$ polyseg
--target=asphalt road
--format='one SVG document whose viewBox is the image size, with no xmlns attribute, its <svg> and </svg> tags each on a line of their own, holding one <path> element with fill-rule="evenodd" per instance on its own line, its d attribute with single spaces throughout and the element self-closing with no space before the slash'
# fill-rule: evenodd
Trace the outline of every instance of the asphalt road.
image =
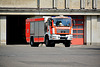
<svg viewBox="0 0 100 67">
<path fill-rule="evenodd" d="M 0 67 L 100 67 L 100 46 L 85 46 L 87 45 L 81 46 L 72 46 L 68 48 L 64 47 L 65 46 L 58 45 L 55 47 L 45 47 L 44 45 L 40 45 L 40 47 L 31 47 L 28 45 L 0 45 Z"/>
</svg>

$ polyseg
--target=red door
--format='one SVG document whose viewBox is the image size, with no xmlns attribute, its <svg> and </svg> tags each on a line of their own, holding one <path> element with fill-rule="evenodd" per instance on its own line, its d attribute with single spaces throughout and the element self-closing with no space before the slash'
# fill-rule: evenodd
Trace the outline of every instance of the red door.
<svg viewBox="0 0 100 67">
<path fill-rule="evenodd" d="M 73 18 L 76 22 L 75 26 L 73 26 L 73 36 L 72 45 L 83 45 L 84 41 L 84 16 L 72 16 L 72 20 Z"/>
</svg>

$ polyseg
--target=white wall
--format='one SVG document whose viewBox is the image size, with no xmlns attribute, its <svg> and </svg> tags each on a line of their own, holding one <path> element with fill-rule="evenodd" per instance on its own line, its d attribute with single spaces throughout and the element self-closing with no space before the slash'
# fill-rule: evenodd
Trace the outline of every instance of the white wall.
<svg viewBox="0 0 100 67">
<path fill-rule="evenodd" d="M 0 43 L 5 43 L 6 45 L 6 16 L 0 16 Z"/>
<path fill-rule="evenodd" d="M 98 34 L 97 31 L 97 16 L 91 16 L 91 40 L 92 44 L 96 44 L 98 39 L 97 34 Z"/>
<path fill-rule="evenodd" d="M 11 7 L 16 8 L 37 8 L 37 0 L 0 0 L 0 7 L 8 7 L 11 8 L 9 7 L 13 8 Z"/>
<path fill-rule="evenodd" d="M 84 42 L 88 45 L 100 45 L 100 16 L 86 16 L 85 18 L 85 22 L 84 26 L 85 24 L 84 28 L 85 26 L 84 31 L 85 31 L 84 34 Z"/>
<path fill-rule="evenodd" d="M 4 7 L 13 8 L 37 8 L 38 4 L 37 5 L 38 2 L 38 0 L 6 0 L 0 0 L 0 7 Z M 80 9 L 80 0 L 66 0 L 67 1 L 68 1 L 70 2 L 66 4 L 66 5 L 69 4 L 69 8 L 72 9 Z M 40 8 L 52 8 L 53 1 L 52 3 L 53 0 L 40 0 L 39 1 L 40 1 Z M 57 6 L 58 9 L 65 9 L 65 5 L 65 0 L 59 0 L 55 0 L 55 2 Z M 92 0 L 84 0 L 85 2 L 84 1 L 85 5 L 85 9 L 92 9 Z M 97 5 L 96 3 L 97 6 L 97 9 L 100 9 L 100 0 L 96 0 L 97 1 Z"/>
<path fill-rule="evenodd" d="M 57 9 L 65 9 L 65 0 L 57 0 L 55 2 L 57 3 L 55 3 L 57 6 L 56 5 Z"/>
<path fill-rule="evenodd" d="M 53 8 L 53 6 L 52 1 L 54 0 L 40 0 L 40 8 Z"/>
<path fill-rule="evenodd" d="M 80 0 L 69 0 L 70 2 L 70 9 L 80 9 Z"/>
</svg>

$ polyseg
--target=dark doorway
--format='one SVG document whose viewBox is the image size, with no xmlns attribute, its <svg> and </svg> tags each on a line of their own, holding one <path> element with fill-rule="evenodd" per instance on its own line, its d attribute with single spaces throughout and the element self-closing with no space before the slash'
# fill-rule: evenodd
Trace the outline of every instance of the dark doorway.
<svg viewBox="0 0 100 67">
<path fill-rule="evenodd" d="M 25 33 L 25 22 L 26 16 L 21 16 L 15 15 L 17 16 L 13 15 L 10 15 L 12 16 L 7 16 L 7 44 L 26 44 Z"/>
</svg>

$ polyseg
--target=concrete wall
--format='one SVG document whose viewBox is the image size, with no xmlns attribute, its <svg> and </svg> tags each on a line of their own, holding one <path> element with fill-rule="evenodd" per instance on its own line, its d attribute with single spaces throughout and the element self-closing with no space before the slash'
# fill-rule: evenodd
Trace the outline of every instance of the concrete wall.
<svg viewBox="0 0 100 67">
<path fill-rule="evenodd" d="M 53 0 L 0 0 L 0 7 L 9 7 L 9 8 L 37 8 L 38 6 L 40 6 L 40 8 L 53 8 Z M 65 9 L 65 6 L 69 5 L 69 7 L 70 9 L 80 9 L 80 2 L 81 0 L 66 0 L 66 1 L 65 0 L 54 0 L 55 1 L 55 4 L 58 9 Z M 93 0 L 84 0 L 84 3 L 85 3 L 85 9 L 92 9 L 92 4 L 94 4 L 92 3 Z M 97 9 L 100 9 L 100 0 L 96 0 L 97 3 L 96 4 L 97 5 Z M 38 5 L 39 2 L 39 5 Z M 67 4 L 66 3 L 67 3 Z M 65 4 L 66 4 L 66 5 Z"/>
<path fill-rule="evenodd" d="M 97 9 L 100 9 L 100 0 L 97 0 Z"/>
<path fill-rule="evenodd" d="M 97 34 L 97 16 L 91 16 L 91 43 L 96 43 L 98 39 Z"/>
<path fill-rule="evenodd" d="M 86 18 L 85 17 L 85 22 L 84 26 L 85 24 L 84 28 L 85 26 L 84 31 L 85 29 L 84 36 L 84 42 L 89 45 L 92 44 L 90 45 L 95 45 L 99 44 L 100 46 L 100 16 L 85 16 Z"/>
<path fill-rule="evenodd" d="M 85 0 L 85 9 L 92 9 L 92 0 Z"/>
<path fill-rule="evenodd" d="M 100 44 L 100 16 L 91 16 L 91 40 L 92 44 Z"/>
<path fill-rule="evenodd" d="M 10 7 L 23 8 L 37 8 L 37 0 L 0 0 L 0 7 Z"/>
<path fill-rule="evenodd" d="M 40 8 L 53 8 L 53 3 L 52 5 L 53 1 L 52 3 L 53 0 L 40 0 Z"/>
<path fill-rule="evenodd" d="M 55 3 L 56 1 L 56 5 L 57 9 L 65 9 L 65 0 L 56 0 Z"/>
<path fill-rule="evenodd" d="M 100 15 L 98 16 L 97 17 L 97 36 L 98 40 L 97 38 L 97 43 L 100 43 Z"/>
<path fill-rule="evenodd" d="M 80 0 L 70 0 L 70 9 L 80 9 Z"/>
<path fill-rule="evenodd" d="M 6 45 L 6 16 L 0 16 L 0 43 L 5 43 Z"/>
</svg>

